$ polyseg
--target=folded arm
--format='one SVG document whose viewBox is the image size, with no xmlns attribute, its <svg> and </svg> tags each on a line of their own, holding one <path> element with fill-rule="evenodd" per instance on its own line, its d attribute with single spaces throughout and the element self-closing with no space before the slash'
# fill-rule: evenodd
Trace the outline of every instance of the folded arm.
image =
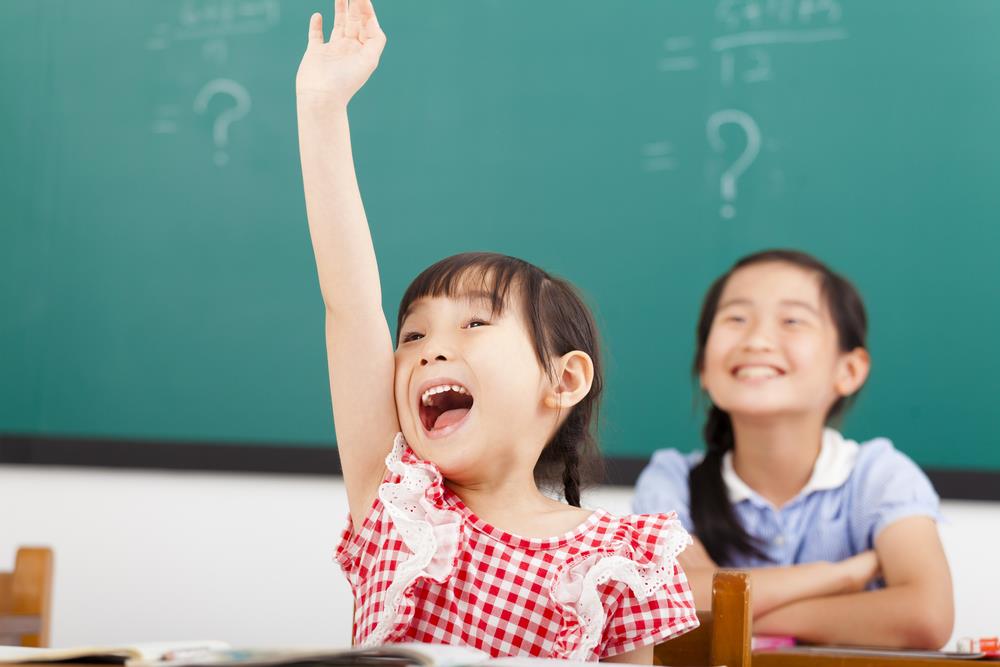
<svg viewBox="0 0 1000 667">
<path fill-rule="evenodd" d="M 755 620 L 774 610 L 797 601 L 862 590 L 878 571 L 878 560 L 874 552 L 865 552 L 839 562 L 816 562 L 790 566 L 750 568 L 752 612 Z M 711 559 L 701 543 L 695 538 L 694 544 L 681 554 L 680 561 L 686 572 L 698 609 L 709 609 L 711 605 L 712 579 L 718 567 Z"/>
<path fill-rule="evenodd" d="M 950 572 L 934 519 L 924 516 L 912 516 L 892 523 L 875 538 L 875 545 L 886 586 L 878 590 L 808 599 L 789 604 L 755 619 L 754 632 L 773 634 L 789 634 L 810 642 L 935 649 L 942 647 L 951 635 L 954 621 L 954 604 Z"/>
</svg>

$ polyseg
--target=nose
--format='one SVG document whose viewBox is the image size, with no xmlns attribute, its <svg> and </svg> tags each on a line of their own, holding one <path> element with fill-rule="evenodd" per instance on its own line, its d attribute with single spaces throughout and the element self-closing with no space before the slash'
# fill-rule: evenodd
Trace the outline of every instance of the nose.
<svg viewBox="0 0 1000 667">
<path fill-rule="evenodd" d="M 423 340 L 423 346 L 421 350 L 419 363 L 421 367 L 426 366 L 433 362 L 445 362 L 455 358 L 454 352 L 450 338 L 446 335 L 437 334 L 432 336 L 428 334 Z"/>
<path fill-rule="evenodd" d="M 774 347 L 773 337 L 769 327 L 765 322 L 758 320 L 747 330 L 745 338 L 743 342 L 743 346 L 746 351 L 760 352 L 763 351 L 772 351 Z"/>
<path fill-rule="evenodd" d="M 427 366 L 430 362 L 429 355 L 422 355 L 420 361 L 420 366 Z M 433 361 L 446 361 L 449 359 L 443 354 L 437 354 L 433 356 Z"/>
</svg>

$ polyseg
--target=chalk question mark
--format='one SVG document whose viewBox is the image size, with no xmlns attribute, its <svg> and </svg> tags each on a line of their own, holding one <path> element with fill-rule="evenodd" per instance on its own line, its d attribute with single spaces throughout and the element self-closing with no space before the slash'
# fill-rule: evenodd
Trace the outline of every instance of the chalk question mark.
<svg viewBox="0 0 1000 667">
<path fill-rule="evenodd" d="M 227 95 L 233 98 L 235 102 L 235 106 L 228 108 L 217 116 L 213 126 L 213 138 L 216 149 L 214 158 L 216 165 L 223 166 L 230 160 L 224 149 L 228 143 L 228 131 L 231 124 L 247 115 L 251 108 L 251 102 L 249 94 L 243 86 L 235 81 L 228 79 L 217 79 L 206 83 L 199 92 L 194 101 L 194 111 L 202 115 L 206 111 L 210 100 L 216 95 Z"/>
<path fill-rule="evenodd" d="M 720 192 L 724 202 L 720 211 L 722 217 L 729 219 L 735 216 L 736 210 L 733 204 L 737 193 L 736 186 L 737 180 L 751 165 L 759 153 L 761 144 L 761 134 L 759 128 L 751 116 L 742 111 L 731 109 L 716 111 L 707 120 L 707 132 L 709 144 L 715 152 L 722 153 L 725 149 L 725 143 L 720 136 L 720 130 L 723 125 L 732 124 L 739 125 L 746 137 L 746 146 L 738 158 L 720 175 Z"/>
</svg>

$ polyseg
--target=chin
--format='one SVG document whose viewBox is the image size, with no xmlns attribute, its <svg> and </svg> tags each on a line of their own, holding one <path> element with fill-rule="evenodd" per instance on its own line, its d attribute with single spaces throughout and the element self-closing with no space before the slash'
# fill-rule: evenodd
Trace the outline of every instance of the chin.
<svg viewBox="0 0 1000 667">
<path fill-rule="evenodd" d="M 489 457 L 485 456 L 480 443 L 467 441 L 463 443 L 456 443 L 452 446 L 442 446 L 435 443 L 431 444 L 428 449 L 425 443 L 425 451 L 417 452 L 421 458 L 434 464 L 440 471 L 445 480 L 461 483 L 474 481 L 482 479 L 491 465 Z"/>
<path fill-rule="evenodd" d="M 795 411 L 795 406 L 786 401 L 766 400 L 732 400 L 730 401 L 715 401 L 715 404 L 733 418 L 742 418 L 761 419 L 781 417 Z"/>
<path fill-rule="evenodd" d="M 428 434 L 425 429 L 418 427 L 420 431 L 413 440 L 404 433 L 409 445 L 420 458 L 431 462 L 438 466 L 442 473 L 447 477 L 452 470 L 463 468 L 467 465 L 467 460 L 481 449 L 481 444 L 472 424 L 464 424 L 449 434 Z"/>
</svg>

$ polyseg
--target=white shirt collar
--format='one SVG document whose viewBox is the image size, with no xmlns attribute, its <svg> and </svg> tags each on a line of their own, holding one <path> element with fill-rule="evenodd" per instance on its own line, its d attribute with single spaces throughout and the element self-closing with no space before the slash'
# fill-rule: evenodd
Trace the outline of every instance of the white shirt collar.
<svg viewBox="0 0 1000 667">
<path fill-rule="evenodd" d="M 823 432 L 820 452 L 815 463 L 811 477 L 796 498 L 802 497 L 814 491 L 837 488 L 847 481 L 856 463 L 859 447 L 856 441 L 845 439 L 837 430 L 826 428 Z M 722 462 L 722 477 L 727 489 L 730 502 L 737 503 L 750 498 L 761 498 L 758 494 L 737 475 L 732 465 L 732 450 L 724 454 Z"/>
</svg>

